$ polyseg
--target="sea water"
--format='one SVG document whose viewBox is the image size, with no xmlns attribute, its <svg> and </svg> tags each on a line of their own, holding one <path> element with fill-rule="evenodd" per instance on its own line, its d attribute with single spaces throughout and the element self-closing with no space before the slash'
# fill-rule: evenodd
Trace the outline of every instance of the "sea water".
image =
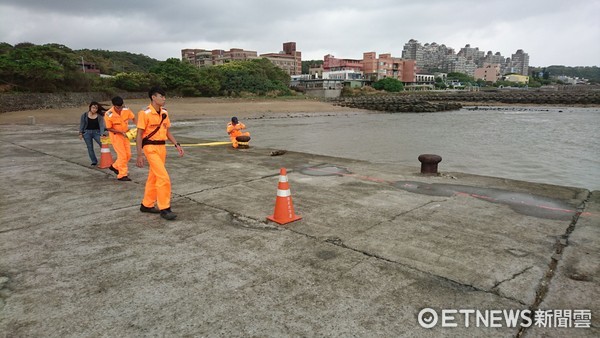
<svg viewBox="0 0 600 338">
<path fill-rule="evenodd" d="M 434 113 L 343 113 L 329 114 L 325 112 L 316 116 L 306 114 L 266 115 L 260 118 L 242 119 L 252 136 L 251 146 L 286 150 L 419 167 L 418 156 L 427 153 L 440 155 L 444 160 L 439 164 L 439 171 L 453 171 L 559 185 L 580 187 L 592 190 L 600 190 L 600 108 L 512 107 L 487 107 L 478 109 L 463 109 L 455 111 Z M 208 118 L 203 120 L 178 123 L 178 135 L 211 140 L 228 140 L 225 130 L 228 119 Z"/>
</svg>

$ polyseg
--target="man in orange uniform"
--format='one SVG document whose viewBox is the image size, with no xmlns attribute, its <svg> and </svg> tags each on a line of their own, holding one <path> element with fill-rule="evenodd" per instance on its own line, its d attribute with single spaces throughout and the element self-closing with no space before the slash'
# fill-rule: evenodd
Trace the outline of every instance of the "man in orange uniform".
<svg viewBox="0 0 600 338">
<path fill-rule="evenodd" d="M 239 122 L 237 117 L 232 117 L 231 121 L 227 125 L 227 133 L 229 134 L 230 138 L 231 141 L 234 148 L 238 148 L 238 141 L 235 139 L 239 136 L 250 136 L 250 132 L 242 132 L 241 130 L 246 128 L 246 127 L 243 123 Z"/>
<path fill-rule="evenodd" d="M 167 110 L 163 107 L 166 100 L 166 93 L 161 87 L 152 87 L 148 94 L 151 100 L 151 104 L 144 110 L 138 111 L 137 134 L 137 158 L 136 165 L 140 168 L 144 166 L 144 158 L 141 153 L 143 152 L 149 164 L 149 171 L 143 199 L 140 208 L 140 212 L 160 213 L 160 216 L 168 220 L 172 220 L 176 218 L 176 214 L 172 212 L 170 207 L 171 191 L 171 181 L 165 166 L 167 152 L 165 143 L 167 139 L 174 144 L 179 153 L 180 157 L 184 155 L 184 151 L 169 130 L 170 126 L 170 121 Z M 158 208 L 154 207 L 156 202 Z"/>
<path fill-rule="evenodd" d="M 131 120 L 136 123 L 134 112 L 128 108 L 123 106 L 124 103 L 122 98 L 117 96 L 112 99 L 113 106 L 106 112 L 104 116 L 106 128 L 110 133 L 109 134 L 112 145 L 117 155 L 117 160 L 108 168 L 117 174 L 117 179 L 121 181 L 132 181 L 128 176 L 128 163 L 131 158 L 131 149 L 130 142 L 126 134 L 128 130 L 128 121 Z"/>
</svg>

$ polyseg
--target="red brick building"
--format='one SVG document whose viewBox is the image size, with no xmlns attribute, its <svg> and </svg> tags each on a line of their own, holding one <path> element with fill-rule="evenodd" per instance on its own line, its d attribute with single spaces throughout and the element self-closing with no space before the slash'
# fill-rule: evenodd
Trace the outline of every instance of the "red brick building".
<svg viewBox="0 0 600 338">
<path fill-rule="evenodd" d="M 400 58 L 392 57 L 391 54 L 380 54 L 378 59 L 375 52 L 365 52 L 363 55 L 363 71 L 365 78 L 374 80 L 374 81 L 388 77 L 395 78 L 405 83 L 412 83 L 416 82 L 417 69 L 415 60 L 407 60 Z"/>
<path fill-rule="evenodd" d="M 298 75 L 302 74 L 302 67 L 301 52 L 296 50 L 296 42 L 287 42 L 283 44 L 283 51 L 279 53 L 272 53 L 260 54 L 260 56 L 268 59 L 274 64 L 285 71 L 290 75 Z"/>
<path fill-rule="evenodd" d="M 324 61 L 322 66 L 324 71 L 339 71 L 352 70 L 358 72 L 363 72 L 363 60 L 351 59 L 336 59 L 333 55 L 329 54 L 324 56 Z"/>
</svg>

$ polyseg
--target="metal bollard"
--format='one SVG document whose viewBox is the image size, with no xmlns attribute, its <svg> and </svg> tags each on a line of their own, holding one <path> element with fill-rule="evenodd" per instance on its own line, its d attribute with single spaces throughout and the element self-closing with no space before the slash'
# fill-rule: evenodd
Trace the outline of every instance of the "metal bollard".
<svg viewBox="0 0 600 338">
<path fill-rule="evenodd" d="M 424 174 L 437 174 L 438 172 L 438 163 L 442 161 L 442 157 L 438 155 L 432 154 L 422 154 L 420 155 L 419 155 L 418 159 L 421 163 L 421 173 Z"/>
<path fill-rule="evenodd" d="M 29 121 L 28 119 L 29 126 L 30 125 L 34 125 L 36 124 L 35 117 L 36 116 L 28 116 Z"/>
</svg>

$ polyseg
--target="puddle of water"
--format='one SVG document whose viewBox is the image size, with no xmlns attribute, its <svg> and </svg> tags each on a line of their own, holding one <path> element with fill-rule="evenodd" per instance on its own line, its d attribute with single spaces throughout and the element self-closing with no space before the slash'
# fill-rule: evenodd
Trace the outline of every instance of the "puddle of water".
<svg viewBox="0 0 600 338">
<path fill-rule="evenodd" d="M 575 207 L 563 201 L 546 197 L 525 193 L 515 192 L 499 189 L 435 183 L 431 184 L 413 181 L 398 181 L 391 184 L 400 189 L 407 191 L 426 195 L 448 197 L 456 195 L 463 195 L 476 198 L 493 203 L 503 204 L 507 205 L 516 212 L 530 216 L 541 218 L 561 220 L 571 220 L 576 213 Z"/>
</svg>

